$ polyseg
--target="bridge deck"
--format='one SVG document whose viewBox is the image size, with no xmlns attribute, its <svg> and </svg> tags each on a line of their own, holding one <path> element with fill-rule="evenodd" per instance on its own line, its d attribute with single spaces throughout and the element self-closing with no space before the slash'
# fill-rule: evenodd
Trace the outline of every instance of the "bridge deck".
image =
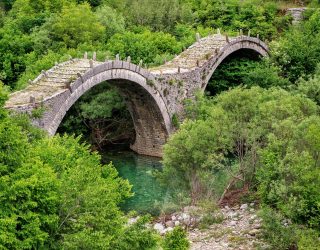
<svg viewBox="0 0 320 250">
<path fill-rule="evenodd" d="M 10 95 L 10 99 L 6 103 L 6 108 L 13 108 L 11 109 L 28 106 L 33 103 L 39 103 L 65 91 L 78 78 L 77 73 L 83 74 L 90 70 L 90 60 L 86 59 L 74 59 L 67 62 L 59 64 L 47 71 L 42 73 L 23 90 L 14 93 Z M 242 36 L 240 37 L 227 38 L 226 36 L 220 34 L 216 34 L 201 39 L 170 61 L 161 66 L 150 69 L 151 76 L 157 76 L 161 74 L 173 75 L 174 78 L 176 73 L 181 73 L 190 72 L 198 68 L 205 67 L 206 63 L 207 62 L 219 56 L 219 53 L 230 44 L 237 43 L 241 46 L 241 42 L 245 43 L 250 42 L 258 44 L 265 55 L 267 48 L 265 44 L 261 43 L 259 39 Z M 120 60 L 112 61 L 113 69 L 117 69 L 118 66 L 129 63 L 123 62 L 119 64 Z M 99 65 L 103 64 L 103 62 L 92 61 L 93 65 L 91 65 L 93 68 Z M 140 69 L 139 66 L 130 64 L 136 68 Z"/>
<path fill-rule="evenodd" d="M 35 98 L 34 101 L 37 103 L 42 101 L 46 98 L 60 93 L 65 91 L 68 83 L 72 83 L 76 79 L 78 78 L 77 73 L 83 74 L 90 69 L 90 65 L 89 60 L 85 59 L 74 59 L 76 60 L 69 61 L 65 63 L 59 64 L 55 66 L 51 69 L 42 74 L 24 89 L 20 91 L 15 92 L 11 94 L 9 99 L 6 103 L 6 107 L 9 108 L 26 105 L 30 104 L 30 98 L 31 96 Z M 101 62 L 93 62 L 94 66 L 101 64 Z"/>
<path fill-rule="evenodd" d="M 171 61 L 168 62 L 163 65 L 151 69 L 151 72 L 156 74 L 163 73 L 169 74 L 178 72 L 176 71 L 179 66 L 182 72 L 187 72 L 196 68 L 196 67 L 200 67 L 212 56 L 216 49 L 220 50 L 222 48 L 227 44 L 226 36 L 218 34 L 215 34 L 201 39 L 197 42 L 192 45 Z M 234 38 L 230 38 L 229 41 L 236 39 Z"/>
</svg>

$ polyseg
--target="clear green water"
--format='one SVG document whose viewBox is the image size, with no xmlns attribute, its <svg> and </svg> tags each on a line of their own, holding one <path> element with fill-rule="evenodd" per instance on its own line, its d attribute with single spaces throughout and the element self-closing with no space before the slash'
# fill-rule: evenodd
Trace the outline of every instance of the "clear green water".
<svg viewBox="0 0 320 250">
<path fill-rule="evenodd" d="M 120 176 L 128 180 L 132 186 L 132 191 L 134 192 L 134 196 L 130 198 L 122 205 L 122 209 L 125 211 L 133 210 L 139 213 L 147 213 L 156 214 L 159 212 L 159 208 L 163 202 L 167 190 L 161 186 L 154 175 L 155 170 L 162 170 L 162 165 L 159 158 L 149 157 L 135 154 L 134 152 L 127 150 L 114 150 L 112 151 L 108 150 L 103 153 L 103 162 L 108 164 L 111 160 L 118 171 Z"/>
</svg>

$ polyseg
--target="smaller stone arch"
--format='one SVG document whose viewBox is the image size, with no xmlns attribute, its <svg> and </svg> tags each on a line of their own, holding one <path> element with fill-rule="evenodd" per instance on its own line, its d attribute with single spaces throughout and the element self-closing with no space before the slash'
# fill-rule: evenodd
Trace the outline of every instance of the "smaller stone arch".
<svg viewBox="0 0 320 250">
<path fill-rule="evenodd" d="M 214 56 L 203 65 L 200 71 L 200 75 L 202 76 L 202 84 L 201 89 L 204 91 L 210 79 L 217 68 L 223 61 L 226 58 L 233 53 L 242 49 L 251 50 L 256 53 L 264 57 L 269 55 L 269 50 L 267 45 L 259 39 L 257 38 L 241 36 L 236 38 L 231 41 L 226 45 L 216 52 L 215 56 Z"/>
</svg>

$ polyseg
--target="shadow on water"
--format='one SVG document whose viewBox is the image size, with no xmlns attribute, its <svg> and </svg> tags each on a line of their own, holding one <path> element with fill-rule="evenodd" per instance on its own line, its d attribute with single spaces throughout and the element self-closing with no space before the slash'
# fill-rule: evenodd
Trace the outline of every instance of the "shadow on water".
<svg viewBox="0 0 320 250">
<path fill-rule="evenodd" d="M 149 213 L 153 215 L 158 215 L 160 211 L 160 207 L 164 200 L 167 191 L 165 187 L 161 186 L 159 182 L 154 175 L 156 170 L 161 171 L 162 169 L 161 159 L 159 158 L 145 156 L 139 155 L 127 148 L 121 147 L 111 149 L 109 148 L 101 152 L 103 161 L 105 163 L 109 163 L 111 160 L 118 171 L 120 176 L 128 180 L 132 186 L 132 191 L 134 192 L 134 196 L 130 198 L 122 205 L 122 209 L 127 212 L 133 210 L 139 213 Z"/>
</svg>

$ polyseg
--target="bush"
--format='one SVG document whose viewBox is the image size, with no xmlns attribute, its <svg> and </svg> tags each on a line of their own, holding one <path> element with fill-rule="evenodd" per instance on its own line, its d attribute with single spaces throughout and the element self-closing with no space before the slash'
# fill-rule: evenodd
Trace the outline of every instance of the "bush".
<svg viewBox="0 0 320 250">
<path fill-rule="evenodd" d="M 261 212 L 260 210 L 260 215 L 263 221 L 262 226 L 262 236 L 266 242 L 270 245 L 270 249 L 284 250 L 291 249 L 295 249 L 296 243 L 297 242 L 296 227 L 293 225 L 288 225 L 284 226 L 285 223 L 287 223 L 285 217 L 280 214 L 269 208 L 265 207 Z"/>
<path fill-rule="evenodd" d="M 280 67 L 282 76 L 287 77 L 293 84 L 301 77 L 307 78 L 315 72 L 320 56 L 320 49 L 318 45 L 320 42 L 320 11 L 318 8 L 309 19 L 296 26 L 286 33 L 284 35 L 278 42 L 274 42 L 272 46 L 271 58 L 274 63 Z"/>
<path fill-rule="evenodd" d="M 308 80 L 301 79 L 298 83 L 297 88 L 297 90 L 298 92 L 303 94 L 312 100 L 318 104 L 316 105 L 320 105 L 320 64 L 318 64 L 317 70 L 314 75 L 313 77 Z"/>
<path fill-rule="evenodd" d="M 143 217 L 139 218 L 137 222 L 125 228 L 113 243 L 111 244 L 110 249 L 132 250 L 151 249 L 155 249 L 158 245 L 159 240 L 160 242 L 160 236 L 155 233 L 152 229 L 146 227 L 146 223 L 150 221 L 151 218 L 148 215 Z"/>
<path fill-rule="evenodd" d="M 145 30 L 141 33 L 126 32 L 122 34 L 117 34 L 111 37 L 112 38 L 108 41 L 107 48 L 114 54 L 119 54 L 122 60 L 126 58 L 126 57 L 130 56 L 133 62 L 137 64 L 143 59 L 143 62 L 148 64 L 153 63 L 155 58 L 159 55 L 164 54 L 178 54 L 181 50 L 181 46 L 172 35 L 166 33 L 160 32 L 151 33 L 149 30 Z"/>
<path fill-rule="evenodd" d="M 299 236 L 298 243 L 298 249 L 309 250 L 316 250 L 320 249 L 320 232 L 315 230 L 309 229 L 300 229 L 298 232 L 298 238 Z"/>
<path fill-rule="evenodd" d="M 256 180 L 256 169 L 261 169 L 261 178 L 258 179 L 263 187 L 263 194 L 270 195 L 270 183 L 275 177 L 269 175 L 264 180 L 265 171 L 275 171 L 260 162 L 261 150 L 273 143 L 271 135 L 280 132 L 284 135 L 291 135 L 285 132 L 292 126 L 298 124 L 304 119 L 313 115 L 317 115 L 318 108 L 315 103 L 304 97 L 292 94 L 279 88 L 271 88 L 267 90 L 257 87 L 252 87 L 251 89 L 237 88 L 221 94 L 210 100 L 200 99 L 199 103 L 190 102 L 187 107 L 187 113 L 196 120 L 185 120 L 181 125 L 179 131 L 172 136 L 164 147 L 164 155 L 163 159 L 164 167 L 161 178 L 163 182 L 174 190 L 183 190 L 188 191 L 193 202 L 197 202 L 202 196 L 217 199 L 231 187 L 238 183 L 237 187 L 254 184 Z M 304 194 L 312 195 L 309 200 L 313 205 L 309 204 L 316 214 L 315 200 L 318 195 L 312 183 L 318 184 L 316 177 L 306 174 L 305 180 L 299 179 L 300 183 L 297 188 L 307 184 L 303 182 L 308 180 L 312 182 L 307 186 L 311 189 Z M 305 155 L 302 159 L 310 159 L 310 165 L 304 167 L 300 161 L 296 174 L 301 170 L 309 170 L 313 173 L 317 174 L 317 168 L 312 167 L 315 163 L 309 158 L 319 146 L 313 143 L 309 156 Z M 312 136 L 307 140 L 311 140 L 308 145 L 315 140 L 317 133 L 317 124 Z M 283 147 L 287 147 L 288 137 L 277 143 L 284 143 Z M 271 166 L 278 167 L 276 160 Z M 305 131 L 302 126 L 296 131 Z M 285 165 L 282 170 L 283 178 L 285 173 Z M 290 161 L 286 157 L 286 162 Z M 292 165 L 297 164 L 292 161 Z M 279 181 L 283 181 L 282 176 Z"/>
<path fill-rule="evenodd" d="M 180 227 L 175 227 L 172 231 L 167 233 L 165 236 L 163 244 L 163 249 L 166 250 L 185 250 L 189 249 L 190 245 L 189 241 L 188 241 L 186 232 Z"/>
<path fill-rule="evenodd" d="M 290 120 L 284 122 L 278 125 L 274 131 L 269 136 L 269 142 L 267 147 L 260 152 L 261 164 L 257 172 L 257 177 L 259 185 L 258 190 L 263 203 L 268 204 L 281 212 L 294 222 L 299 223 L 308 223 L 309 227 L 320 228 L 320 189 L 319 191 L 320 181 L 319 156 L 320 148 L 319 140 L 320 136 L 320 118 L 317 116 L 312 116 L 297 124 Z"/>
</svg>

